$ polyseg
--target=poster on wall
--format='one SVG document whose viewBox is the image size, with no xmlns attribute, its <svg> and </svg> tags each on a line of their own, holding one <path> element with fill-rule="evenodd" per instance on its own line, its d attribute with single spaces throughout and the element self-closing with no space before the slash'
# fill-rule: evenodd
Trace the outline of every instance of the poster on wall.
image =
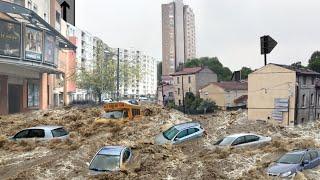
<svg viewBox="0 0 320 180">
<path fill-rule="evenodd" d="M 21 47 L 21 25 L 19 24 L 14 23 L 5 21 L 0 19 L 0 56 L 16 57 L 20 57 Z"/>
<path fill-rule="evenodd" d="M 42 59 L 42 43 L 43 39 L 42 32 L 38 30 L 28 27 L 26 27 L 25 38 L 25 58 L 28 59 L 32 60 L 41 61 Z"/>
<path fill-rule="evenodd" d="M 45 35 L 45 42 L 44 57 L 44 61 L 47 63 L 54 64 L 55 62 L 56 44 L 55 37 L 47 33 Z"/>
</svg>

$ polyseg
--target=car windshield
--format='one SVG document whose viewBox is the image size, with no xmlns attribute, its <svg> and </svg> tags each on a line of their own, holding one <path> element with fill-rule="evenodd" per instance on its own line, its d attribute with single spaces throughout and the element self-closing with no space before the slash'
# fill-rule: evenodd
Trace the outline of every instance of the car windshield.
<svg viewBox="0 0 320 180">
<path fill-rule="evenodd" d="M 103 114 L 102 117 L 105 118 L 115 119 L 119 119 L 123 117 L 123 111 L 111 111 L 113 112 L 108 112 Z"/>
<path fill-rule="evenodd" d="M 280 158 L 277 162 L 277 163 L 290 164 L 299 164 L 301 162 L 303 155 L 304 154 L 286 154 Z"/>
<path fill-rule="evenodd" d="M 163 131 L 163 135 L 166 139 L 171 140 L 172 140 L 175 135 L 179 132 L 175 127 L 172 127 L 170 128 L 164 132 Z"/>
<path fill-rule="evenodd" d="M 236 139 L 233 137 L 226 137 L 216 142 L 215 145 L 225 146 L 229 145 L 233 144 L 231 143 Z"/>
<path fill-rule="evenodd" d="M 118 170 L 120 167 L 120 156 L 118 155 L 107 155 L 97 154 L 94 159 L 91 163 L 89 167 L 90 170 L 101 171 L 111 171 Z"/>
</svg>

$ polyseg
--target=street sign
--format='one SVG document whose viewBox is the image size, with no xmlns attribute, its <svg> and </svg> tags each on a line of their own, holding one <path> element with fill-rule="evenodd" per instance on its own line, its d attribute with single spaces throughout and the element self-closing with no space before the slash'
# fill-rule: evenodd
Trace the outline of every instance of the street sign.
<svg viewBox="0 0 320 180">
<path fill-rule="evenodd" d="M 265 55 L 264 56 L 264 60 L 266 66 L 267 64 L 267 54 L 269 54 L 274 48 L 277 44 L 277 42 L 268 35 L 260 37 L 261 50 L 261 54 Z"/>
<path fill-rule="evenodd" d="M 261 47 L 261 54 L 269 54 L 274 48 L 277 44 L 277 42 L 272 38 L 268 35 L 266 36 L 264 36 L 260 37 Z"/>
</svg>

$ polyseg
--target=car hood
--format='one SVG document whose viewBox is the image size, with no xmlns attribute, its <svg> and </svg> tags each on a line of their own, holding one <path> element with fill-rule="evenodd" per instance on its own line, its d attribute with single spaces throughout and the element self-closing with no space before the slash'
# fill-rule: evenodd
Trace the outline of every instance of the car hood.
<svg viewBox="0 0 320 180">
<path fill-rule="evenodd" d="M 165 138 L 162 133 L 160 134 L 158 134 L 155 138 L 155 144 L 160 145 L 166 144 L 171 142 L 171 141 Z"/>
<path fill-rule="evenodd" d="M 289 164 L 277 163 L 275 164 L 269 168 L 268 169 L 268 173 L 277 174 L 284 173 L 290 171 L 295 172 L 297 167 L 300 165 L 298 164 Z"/>
</svg>

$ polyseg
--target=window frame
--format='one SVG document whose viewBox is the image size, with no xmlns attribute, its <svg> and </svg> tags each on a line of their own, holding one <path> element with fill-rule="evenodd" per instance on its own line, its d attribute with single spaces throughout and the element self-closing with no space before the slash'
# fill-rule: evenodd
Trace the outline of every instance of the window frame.
<svg viewBox="0 0 320 180">
<path fill-rule="evenodd" d="M 245 136 L 241 136 L 237 138 L 232 142 L 231 146 L 242 145 L 240 144 L 245 144 L 246 142 Z M 243 138 L 243 142 L 235 144 L 235 143 L 238 139 L 242 138 Z"/>
<path fill-rule="evenodd" d="M 188 129 L 185 129 L 183 130 L 178 133 L 177 134 L 174 139 L 176 141 L 177 138 L 182 139 L 186 137 L 187 135 L 188 137 Z M 182 137 L 178 137 L 179 135 L 183 133 L 184 132 L 186 132 L 186 135 Z"/>
<path fill-rule="evenodd" d="M 28 138 L 45 138 L 45 130 L 43 129 L 29 129 L 28 136 Z M 31 137 L 30 136 L 34 134 L 31 134 L 35 132 L 36 131 L 41 131 L 41 136 L 37 136 Z"/>
<path fill-rule="evenodd" d="M 13 137 L 15 139 L 28 138 L 29 133 L 29 129 L 26 129 L 22 130 L 15 134 Z M 24 136 L 26 137 L 21 137 L 17 138 L 16 136 L 21 133 L 24 132 L 26 131 L 28 133 Z"/>
</svg>

